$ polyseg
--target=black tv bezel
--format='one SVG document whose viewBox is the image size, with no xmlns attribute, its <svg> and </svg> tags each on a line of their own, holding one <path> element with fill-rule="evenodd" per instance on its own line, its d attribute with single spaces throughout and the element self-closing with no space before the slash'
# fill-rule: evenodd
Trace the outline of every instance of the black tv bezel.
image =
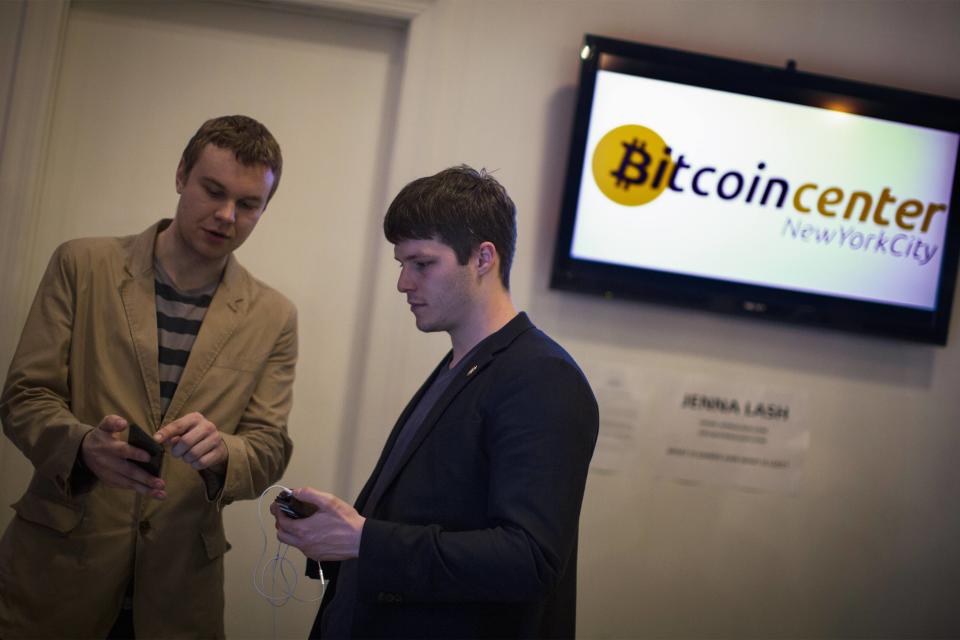
<svg viewBox="0 0 960 640">
<path fill-rule="evenodd" d="M 931 311 L 839 297 L 579 259 L 570 256 L 597 72 L 602 69 L 795 104 L 822 107 L 839 103 L 850 113 L 960 133 L 960 100 L 796 71 L 792 63 L 780 68 L 586 34 L 581 52 L 580 79 L 550 281 L 552 289 L 647 301 L 728 314 L 749 316 L 938 345 L 946 345 L 960 254 L 960 221 L 953 211 L 960 202 L 960 159 L 955 170 L 935 309 Z"/>
</svg>

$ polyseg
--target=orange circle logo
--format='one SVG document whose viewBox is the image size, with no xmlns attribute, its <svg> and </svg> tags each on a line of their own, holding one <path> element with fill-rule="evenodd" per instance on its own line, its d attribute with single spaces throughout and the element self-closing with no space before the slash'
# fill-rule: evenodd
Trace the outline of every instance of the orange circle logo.
<svg viewBox="0 0 960 640">
<path fill-rule="evenodd" d="M 608 132 L 596 146 L 592 161 L 592 168 L 595 181 L 600 190 L 612 201 L 625 206 L 636 206 L 648 203 L 660 195 L 669 183 L 674 164 L 670 156 L 671 150 L 656 132 L 640 125 L 623 125 Z"/>
</svg>

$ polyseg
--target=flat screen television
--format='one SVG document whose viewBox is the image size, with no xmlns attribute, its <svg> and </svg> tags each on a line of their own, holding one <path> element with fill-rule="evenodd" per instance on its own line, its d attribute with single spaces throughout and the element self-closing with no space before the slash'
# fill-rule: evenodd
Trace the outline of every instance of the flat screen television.
<svg viewBox="0 0 960 640">
<path fill-rule="evenodd" d="M 936 344 L 946 344 L 960 249 L 960 222 L 952 212 L 959 202 L 958 151 L 960 144 L 960 101 L 797 71 L 792 64 L 778 68 L 588 35 L 582 48 L 580 82 L 551 279 L 551 288 L 666 303 L 726 313 L 749 315 Z"/>
</svg>

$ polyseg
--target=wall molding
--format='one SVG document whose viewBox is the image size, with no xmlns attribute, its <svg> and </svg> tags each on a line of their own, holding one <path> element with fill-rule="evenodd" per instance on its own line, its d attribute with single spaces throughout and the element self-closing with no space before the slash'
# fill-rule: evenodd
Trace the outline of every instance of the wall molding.
<svg viewBox="0 0 960 640">
<path fill-rule="evenodd" d="M 389 22 L 405 25 L 429 9 L 435 0 L 222 0 L 222 1 L 277 10 L 285 10 L 312 13 L 332 14 L 347 18 L 357 18 L 382 22 Z"/>
</svg>

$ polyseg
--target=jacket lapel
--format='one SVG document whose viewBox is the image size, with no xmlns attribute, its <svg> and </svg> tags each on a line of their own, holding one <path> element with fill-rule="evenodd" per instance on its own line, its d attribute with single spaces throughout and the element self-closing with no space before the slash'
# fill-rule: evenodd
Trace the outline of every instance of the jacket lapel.
<svg viewBox="0 0 960 640">
<path fill-rule="evenodd" d="M 205 376 L 223 348 L 240 324 L 247 311 L 245 272 L 234 256 L 230 254 L 222 280 L 215 293 L 208 308 L 173 397 L 164 417 L 167 423 L 179 417 L 182 409 Z"/>
<path fill-rule="evenodd" d="M 406 406 L 394 426 L 384 445 L 380 456 L 371 474 L 361 490 L 354 504 L 355 508 L 362 512 L 369 497 L 376 480 L 379 476 L 404 424 L 440 372 L 442 367 L 447 360 L 447 355 L 434 370 Z"/>
<path fill-rule="evenodd" d="M 135 238 L 125 264 L 126 278 L 120 284 L 120 294 L 149 407 L 154 429 L 158 428 L 160 420 L 157 323 L 153 265 L 154 244 L 160 223 L 154 225 Z"/>
<path fill-rule="evenodd" d="M 386 479 L 382 492 L 368 505 L 363 505 L 367 513 L 373 513 L 379 500 L 400 473 L 421 444 L 429 435 L 451 403 L 493 360 L 497 354 L 506 348 L 523 332 L 533 327 L 526 314 L 521 312 L 501 329 L 487 338 L 476 352 L 463 363 L 460 371 L 427 414 L 403 455 L 392 476 Z M 408 406 L 397 423 L 374 473 L 361 495 L 364 501 L 369 498 L 369 489 L 375 482 L 406 418 L 439 372 L 438 367 Z"/>
</svg>

